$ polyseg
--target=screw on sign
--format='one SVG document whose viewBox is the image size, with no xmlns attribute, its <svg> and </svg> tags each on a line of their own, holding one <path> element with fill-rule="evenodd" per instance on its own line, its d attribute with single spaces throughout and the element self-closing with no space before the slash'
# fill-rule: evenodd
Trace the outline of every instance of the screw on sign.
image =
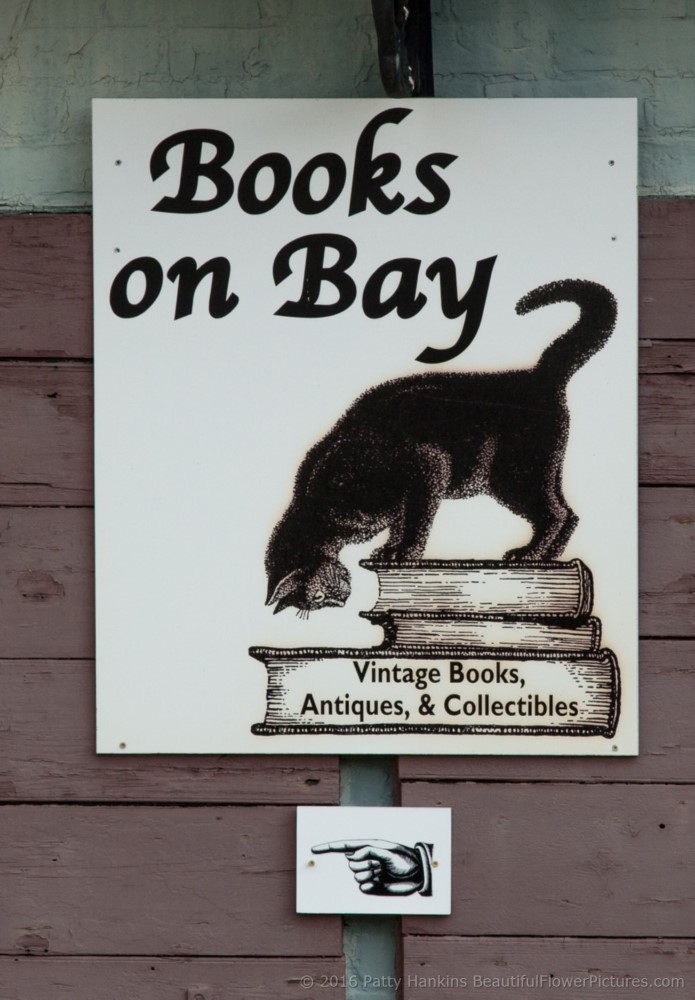
<svg viewBox="0 0 695 1000">
<path fill-rule="evenodd" d="M 186 1000 L 213 1000 L 210 988 L 198 986 L 188 988 L 187 993 Z"/>
</svg>

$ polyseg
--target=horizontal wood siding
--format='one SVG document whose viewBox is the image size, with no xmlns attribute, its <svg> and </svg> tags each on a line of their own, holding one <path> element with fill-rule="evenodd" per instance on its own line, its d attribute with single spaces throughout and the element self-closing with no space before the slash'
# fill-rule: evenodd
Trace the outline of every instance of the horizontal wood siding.
<svg viewBox="0 0 695 1000">
<path fill-rule="evenodd" d="M 157 756 L 95 755 L 94 750 L 94 665 L 92 660 L 4 660 L 0 674 L 3 721 L 0 731 L 0 801 L 148 801 L 331 804 L 338 800 L 337 764 L 333 757 Z M 683 707 L 692 700 L 695 642 L 644 641 L 641 645 L 641 695 L 640 756 L 632 758 L 476 757 L 401 757 L 399 763 L 401 780 L 485 779 L 690 782 L 695 771 L 695 726 Z"/>
<path fill-rule="evenodd" d="M 295 915 L 294 833 L 296 804 L 336 804 L 340 795 L 337 757 L 99 756 L 95 754 L 94 675 L 93 454 L 91 219 L 87 216 L 0 217 L 0 518 L 0 895 L 0 996 L 5 1000 L 153 1000 L 307 996 L 299 981 L 303 975 L 324 979 L 321 996 L 343 996 L 344 988 L 333 985 L 344 972 L 340 918 Z"/>
<path fill-rule="evenodd" d="M 0 472 L 0 505 L 91 505 L 93 501 L 93 404 L 92 365 L 82 362 L 59 364 L 15 362 L 0 363 L 0 427 L 12 428 L 12 433 L 2 437 Z"/>
<path fill-rule="evenodd" d="M 695 949 L 691 938 L 695 920 L 695 855 L 692 848 L 695 765 L 695 725 L 690 707 L 695 676 L 695 573 L 695 492 L 693 311 L 695 307 L 695 202 L 654 201 L 640 205 L 640 560 L 640 756 L 635 758 L 532 758 L 403 757 L 398 761 L 403 805 L 454 807 L 454 876 L 452 916 L 440 919 L 408 918 L 403 921 L 403 999 L 434 995 L 440 1000 L 471 994 L 497 1000 L 514 995 L 535 1000 L 558 994 L 567 1000 L 607 1000 L 615 995 L 690 998 L 695 980 Z"/>
<path fill-rule="evenodd" d="M 453 811 L 453 899 L 451 916 L 436 920 L 436 933 L 452 935 L 613 936 L 689 936 L 695 924 L 695 842 L 692 835 L 695 818 L 695 799 L 692 786 L 674 785 L 491 782 L 417 782 L 403 785 L 403 806 L 450 806 Z M 426 917 L 407 917 L 403 922 L 406 934 L 433 934 L 433 920 Z"/>
<path fill-rule="evenodd" d="M 695 643 L 690 641 L 641 640 L 640 648 L 640 751 L 637 757 L 489 757 L 455 756 L 439 757 L 411 756 L 399 758 L 399 774 L 402 781 L 427 780 L 503 780 L 607 782 L 613 781 L 691 783 L 695 774 L 695 726 L 691 714 L 682 710 L 693 698 L 695 652 Z"/>
<path fill-rule="evenodd" d="M 0 216 L 0 357 L 73 358 L 92 357 L 92 284 L 91 217 L 87 215 L 41 215 Z"/>
<path fill-rule="evenodd" d="M 641 340 L 638 358 L 640 372 L 646 374 L 693 374 L 695 370 L 695 354 L 689 341 L 671 341 Z M 644 430 L 647 430 L 646 423 L 643 419 Z"/>
<path fill-rule="evenodd" d="M 640 202 L 639 223 L 639 289 L 640 337 L 661 340 L 694 339 L 695 331 L 692 320 L 693 304 L 695 300 L 695 200 L 665 200 L 644 200 Z"/>
<path fill-rule="evenodd" d="M 3 657 L 81 658 L 94 656 L 94 569 L 93 510 L 80 508 L 53 508 L 16 507 L 0 509 L 0 602 L 3 612 L 0 622 L 0 647 Z"/>
<path fill-rule="evenodd" d="M 94 654 L 94 618 L 93 511 L 86 508 L 6 507 L 0 511 L 0 603 L 4 610 L 0 626 L 0 648 L 4 658 L 91 658 Z M 695 637 L 695 490 L 684 488 L 644 488 L 640 492 L 641 544 L 641 633 L 649 637 Z"/>
<path fill-rule="evenodd" d="M 550 997 L 561 997 L 565 1000 L 613 1000 L 617 997 L 653 999 L 659 995 L 674 1000 L 690 1000 L 695 979 L 695 948 L 691 940 L 627 939 L 499 938 L 462 938 L 421 936 L 406 938 L 404 942 L 406 972 L 403 1000 L 421 1000 L 434 996 L 439 1000 L 458 1000 L 467 996 L 479 996 L 489 1000 L 508 1000 L 511 996 L 524 1000 L 546 1000 Z M 639 981 L 636 985 L 620 985 L 626 978 Z M 554 986 L 548 983 L 548 978 L 560 982 Z"/>
<path fill-rule="evenodd" d="M 0 427 L 12 427 L 14 432 L 3 440 L 0 470 L 0 505 L 69 506 L 91 505 L 93 501 L 93 374 L 91 364 L 84 362 L 57 364 L 0 361 Z M 640 381 L 640 479 L 643 484 L 678 485 L 695 485 L 695 412 L 692 405 L 695 374 L 653 372 L 648 368 L 676 365 L 673 351 L 666 357 L 651 346 L 642 346 L 640 353 L 642 373 Z M 677 364 L 695 369 L 695 344 L 680 345 Z"/>
<path fill-rule="evenodd" d="M 639 400 L 640 426 L 639 451 L 639 469 L 640 481 L 645 484 L 674 485 L 695 485 L 695 411 L 692 406 L 695 389 L 695 375 L 685 374 L 673 375 L 651 374 L 641 376 Z M 689 366 L 695 365 L 695 344 L 688 346 Z M 641 353 L 651 353 L 651 348 L 643 348 Z M 683 349 L 681 357 L 687 353 Z"/>
<path fill-rule="evenodd" d="M 0 869 L 3 902 L 0 908 L 0 953 L 163 955 L 341 955 L 340 917 L 297 916 L 294 904 L 295 860 L 295 807 L 206 807 L 6 805 L 0 807 L 3 846 Z"/>
<path fill-rule="evenodd" d="M 87 358 L 92 356 L 91 216 L 84 214 L 67 215 L 3 216 L 0 222 L 0 357 Z M 693 339 L 692 304 L 695 294 L 695 244 L 692 235 L 695 224 L 695 202 L 679 200 L 643 200 L 640 204 L 640 337 L 667 340 Z"/>
<path fill-rule="evenodd" d="M 338 769 L 335 757 L 296 757 L 136 755 L 95 755 L 94 662 L 90 660 L 39 660 L 8 660 L 0 663 L 0 697 L 4 719 L 0 728 L 0 802 L 34 801 L 243 803 L 334 804 L 338 801 Z"/>
<path fill-rule="evenodd" d="M 345 996 L 341 982 L 345 974 L 343 960 L 329 957 L 290 959 L 255 957 L 251 959 L 179 958 L 68 958 L 0 958 L 0 996 L 5 1000 L 139 1000 L 291 1000 L 316 998 L 336 1000 Z M 320 984 L 314 991 L 302 985 L 302 981 Z"/>
<path fill-rule="evenodd" d="M 94 699 L 91 219 L 86 215 L 0 217 L 0 592 L 0 824 L 4 837 L 0 861 L 0 996 L 5 1000 L 234 1000 L 238 997 L 343 996 L 340 918 L 298 917 L 294 912 L 294 805 L 338 802 L 338 760 L 334 757 L 95 756 Z M 692 317 L 695 300 L 695 202 L 659 200 L 640 204 L 640 337 L 641 755 L 637 758 L 530 758 L 404 757 L 398 761 L 402 804 L 454 807 L 454 903 L 450 918 L 407 918 L 403 923 L 403 997 L 460 997 L 471 990 L 492 999 L 516 995 L 535 1000 L 558 992 L 542 986 L 461 988 L 456 977 L 550 974 L 686 978 L 686 988 L 619 990 L 620 995 L 686 997 L 692 993 L 695 913 L 692 785 L 695 774 L 695 729 L 691 712 L 695 649 L 695 350 Z M 566 1000 L 615 997 L 617 988 L 563 987 Z M 408 982 L 408 976 L 435 977 L 435 983 Z"/>
</svg>

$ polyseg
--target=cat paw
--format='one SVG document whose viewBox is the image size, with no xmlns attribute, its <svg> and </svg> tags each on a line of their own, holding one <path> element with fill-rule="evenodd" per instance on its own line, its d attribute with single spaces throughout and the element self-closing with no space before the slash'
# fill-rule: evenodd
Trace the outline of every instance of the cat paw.
<svg viewBox="0 0 695 1000">
<path fill-rule="evenodd" d="M 536 551 L 532 550 L 529 546 L 525 546 L 507 551 L 503 556 L 503 560 L 507 562 L 517 562 L 538 560 L 540 558 Z"/>
<path fill-rule="evenodd" d="M 375 561 L 384 562 L 395 562 L 399 561 L 399 553 L 395 547 L 387 543 L 374 551 L 370 558 Z"/>
</svg>

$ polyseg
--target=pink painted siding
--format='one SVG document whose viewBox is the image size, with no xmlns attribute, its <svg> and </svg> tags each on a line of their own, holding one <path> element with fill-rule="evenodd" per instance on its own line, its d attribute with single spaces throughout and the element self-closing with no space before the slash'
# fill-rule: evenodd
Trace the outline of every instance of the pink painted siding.
<svg viewBox="0 0 695 1000">
<path fill-rule="evenodd" d="M 559 994 L 566 1000 L 605 1000 L 618 994 L 690 998 L 695 980 L 695 953 L 693 949 L 695 857 L 692 844 L 695 766 L 695 727 L 692 710 L 695 673 L 695 451 L 692 440 L 695 355 L 692 318 L 695 305 L 695 202 L 658 201 L 641 204 L 640 315 L 640 501 L 641 755 L 635 759 L 406 757 L 398 761 L 402 803 L 409 806 L 446 805 L 454 809 L 454 901 L 451 917 L 432 920 L 410 918 L 403 921 L 404 1000 L 429 995 L 445 1000 L 473 993 L 494 1000 L 517 996 L 532 1000 Z M 612 979 L 637 979 L 637 986 L 610 984 Z M 559 986 L 532 980 L 541 975 L 555 977 Z"/>
<path fill-rule="evenodd" d="M 337 803 L 340 773 L 336 757 L 102 756 L 95 755 L 92 467 L 92 378 L 91 357 L 91 220 L 86 216 L 0 217 L 0 339 L 0 579 L 0 894 L 0 994 L 9 1000 L 69 997 L 73 1000 L 157 1000 L 172 997 L 297 997 L 301 975 L 338 976 L 344 971 L 340 917 L 298 917 L 294 912 L 294 805 Z M 344 995 L 328 985 L 322 996 Z"/>
<path fill-rule="evenodd" d="M 98 757 L 94 753 L 91 389 L 91 221 L 88 216 L 0 217 L 0 358 L 0 556 L 0 815 L 4 840 L 0 872 L 0 992 L 10 1000 L 71 996 L 79 1000 L 162 1000 L 200 986 L 213 998 L 304 996 L 296 977 L 338 974 L 342 967 L 339 919 L 294 916 L 293 805 L 338 802 L 337 758 Z M 691 320 L 695 298 L 695 202 L 653 201 L 641 206 L 641 507 L 642 753 L 638 759 L 546 758 L 402 758 L 398 764 L 402 799 L 405 805 L 451 805 L 455 812 L 454 912 L 451 917 L 404 921 L 404 975 L 473 974 L 621 970 L 643 976 L 695 975 L 688 937 L 693 926 L 692 792 L 695 734 L 691 711 L 695 645 L 695 424 L 692 401 L 695 358 Z M 440 986 L 436 997 L 461 996 L 460 988 Z M 405 985 L 405 998 L 436 994 Z M 563 997 L 614 995 L 564 991 Z M 326 986 L 320 996 L 342 995 Z"/>
</svg>

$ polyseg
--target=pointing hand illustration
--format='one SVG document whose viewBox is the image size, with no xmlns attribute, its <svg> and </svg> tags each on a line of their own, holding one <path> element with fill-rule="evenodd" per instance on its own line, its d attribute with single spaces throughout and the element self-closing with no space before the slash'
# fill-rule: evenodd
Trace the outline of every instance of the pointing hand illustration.
<svg viewBox="0 0 695 1000">
<path fill-rule="evenodd" d="M 311 848 L 313 854 L 334 853 L 344 853 L 361 892 L 374 895 L 408 895 L 418 892 L 423 895 L 431 895 L 432 889 L 432 844 L 417 843 L 412 847 L 389 841 L 377 839 L 353 839 L 320 844 Z"/>
</svg>

